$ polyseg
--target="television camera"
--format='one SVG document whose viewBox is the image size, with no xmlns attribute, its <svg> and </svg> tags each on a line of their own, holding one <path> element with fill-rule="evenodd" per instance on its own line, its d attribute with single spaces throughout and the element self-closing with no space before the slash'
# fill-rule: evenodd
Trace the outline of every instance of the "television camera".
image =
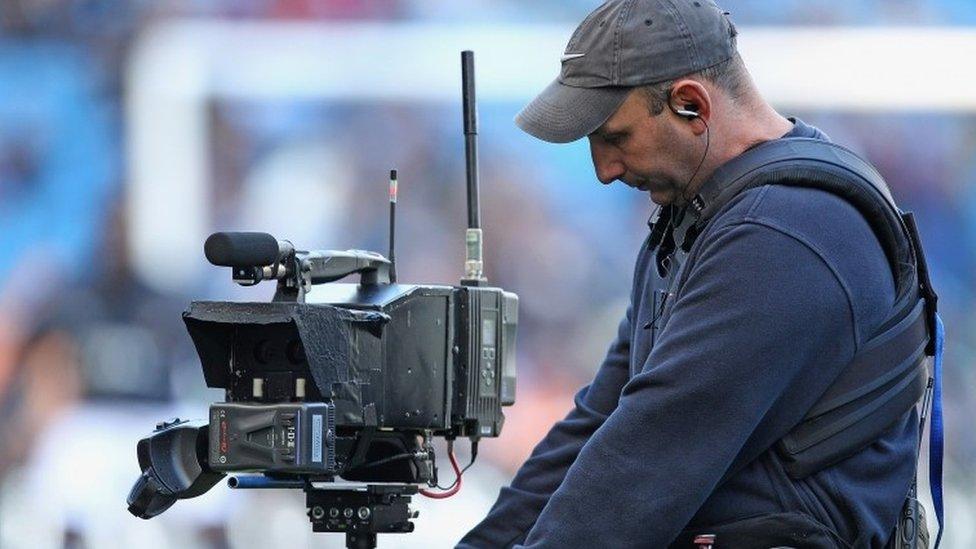
<svg viewBox="0 0 976 549">
<path fill-rule="evenodd" d="M 462 53 L 462 86 L 468 198 L 465 275 L 459 286 L 398 284 L 394 254 L 397 172 L 390 172 L 390 257 L 363 250 L 298 250 L 293 244 L 262 233 L 214 233 L 203 246 L 210 264 L 231 268 L 233 281 L 245 286 L 273 280 L 277 285 L 272 302 L 193 302 L 182 317 L 201 361 L 206 385 L 225 390 L 225 401 L 210 405 L 209 422 L 177 420 L 160 422 L 153 433 L 137 443 L 137 455 L 142 472 L 128 496 L 129 511 L 142 518 L 156 517 L 178 500 L 201 495 L 230 474 L 227 485 L 236 489 L 296 488 L 305 491 L 308 513 L 314 532 L 345 532 L 347 547 L 376 547 L 376 534 L 412 532 L 417 514 L 409 505 L 414 494 L 443 498 L 457 493 L 462 473 L 452 448 L 459 436 L 471 440 L 473 464 L 480 438 L 499 436 L 504 422 L 502 407 L 515 403 L 515 344 L 518 315 L 518 296 L 487 284 L 483 275 L 482 238 L 478 200 L 477 133 L 473 52 Z M 455 484 L 440 488 L 433 438 L 445 437 Z M 347 276 L 359 276 L 359 283 L 336 283 Z"/>
</svg>

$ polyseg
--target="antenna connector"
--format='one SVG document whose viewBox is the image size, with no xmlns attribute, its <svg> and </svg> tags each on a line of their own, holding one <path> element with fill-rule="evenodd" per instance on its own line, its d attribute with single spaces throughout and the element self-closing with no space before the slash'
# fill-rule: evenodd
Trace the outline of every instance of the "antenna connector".
<svg viewBox="0 0 976 549">
<path fill-rule="evenodd" d="M 483 273 L 483 259 L 482 255 L 483 247 L 483 234 L 481 228 L 468 228 L 466 231 L 466 250 L 465 273 L 465 279 L 484 281 L 486 280 Z"/>
</svg>

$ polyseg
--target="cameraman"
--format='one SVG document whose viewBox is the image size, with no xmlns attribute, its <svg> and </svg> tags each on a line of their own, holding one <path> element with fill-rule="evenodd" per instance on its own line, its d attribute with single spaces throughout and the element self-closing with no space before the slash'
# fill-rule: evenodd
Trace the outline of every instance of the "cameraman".
<svg viewBox="0 0 976 549">
<path fill-rule="evenodd" d="M 687 272 L 681 274 L 682 245 L 697 217 L 689 204 L 717 168 L 759 144 L 784 137 L 829 138 L 817 129 L 779 114 L 761 97 L 737 52 L 734 25 L 712 0 L 610 0 L 588 16 L 574 33 L 563 56 L 560 76 L 515 119 L 523 130 L 545 141 L 563 143 L 588 137 L 597 177 L 604 185 L 617 181 L 647 192 L 662 210 L 637 258 L 630 305 L 595 380 L 575 396 L 575 408 L 549 432 L 498 499 L 487 517 L 460 541 L 460 547 L 658 547 L 690 545 L 694 535 L 721 525 L 738 524 L 740 532 L 756 532 L 756 547 L 765 547 L 762 535 L 780 529 L 806 532 L 806 547 L 884 547 L 915 474 L 918 419 L 914 410 L 904 414 L 879 439 L 845 459 L 798 481 L 788 475 L 774 445 L 796 426 L 887 317 L 895 298 L 895 283 L 886 255 L 868 222 L 855 207 L 836 195 L 814 188 L 768 185 L 741 192 L 720 209 L 694 243 L 698 254 Z"/>
</svg>

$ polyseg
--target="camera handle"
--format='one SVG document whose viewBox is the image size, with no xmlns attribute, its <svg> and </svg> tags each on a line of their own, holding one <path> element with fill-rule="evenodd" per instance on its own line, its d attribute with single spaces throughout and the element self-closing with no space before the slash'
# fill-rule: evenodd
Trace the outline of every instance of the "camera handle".
<svg viewBox="0 0 976 549">
<path fill-rule="evenodd" d="M 379 253 L 362 250 L 347 250 L 343 251 L 329 250 L 322 251 L 312 251 L 303 256 L 299 251 L 298 258 L 302 267 L 303 278 L 307 275 L 309 281 L 312 285 L 335 281 L 355 273 L 361 273 L 360 283 L 364 285 L 385 284 L 390 283 L 390 261 Z"/>
<path fill-rule="evenodd" d="M 297 251 L 285 259 L 286 267 L 281 272 L 273 302 L 304 302 L 306 293 L 311 290 L 312 285 L 333 282 L 355 273 L 360 273 L 360 285 L 390 284 L 391 280 L 391 262 L 380 254 L 363 250 L 318 250 L 309 252 Z"/>
<path fill-rule="evenodd" d="M 208 424 L 201 422 L 191 422 L 178 419 L 159 423 L 151 435 L 140 440 L 137 446 L 138 459 L 142 473 L 133 486 L 127 498 L 128 510 L 139 518 L 150 519 L 165 511 L 179 499 L 186 499 L 202 495 L 226 475 L 211 470 L 207 464 L 208 440 Z"/>
<path fill-rule="evenodd" d="M 279 280 L 274 302 L 303 302 L 305 295 L 313 285 L 336 281 L 354 273 L 360 273 L 360 285 L 390 284 L 392 280 L 392 261 L 378 253 L 362 250 L 330 250 L 298 251 L 289 241 L 279 241 L 271 234 L 255 232 L 217 232 L 209 236 L 204 246 L 205 255 L 212 265 L 231 267 L 234 281 L 247 287 L 265 280 Z"/>
</svg>

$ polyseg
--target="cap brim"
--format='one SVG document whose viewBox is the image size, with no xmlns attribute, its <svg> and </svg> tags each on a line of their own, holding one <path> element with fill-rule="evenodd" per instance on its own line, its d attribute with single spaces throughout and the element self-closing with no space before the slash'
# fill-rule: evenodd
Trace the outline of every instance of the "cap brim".
<svg viewBox="0 0 976 549">
<path fill-rule="evenodd" d="M 553 143 L 569 143 L 592 133 L 602 125 L 619 107 L 632 89 L 628 87 L 608 87 L 590 88 L 574 87 L 563 84 L 556 79 L 515 117 L 516 124 L 523 130 L 536 138 Z"/>
</svg>

